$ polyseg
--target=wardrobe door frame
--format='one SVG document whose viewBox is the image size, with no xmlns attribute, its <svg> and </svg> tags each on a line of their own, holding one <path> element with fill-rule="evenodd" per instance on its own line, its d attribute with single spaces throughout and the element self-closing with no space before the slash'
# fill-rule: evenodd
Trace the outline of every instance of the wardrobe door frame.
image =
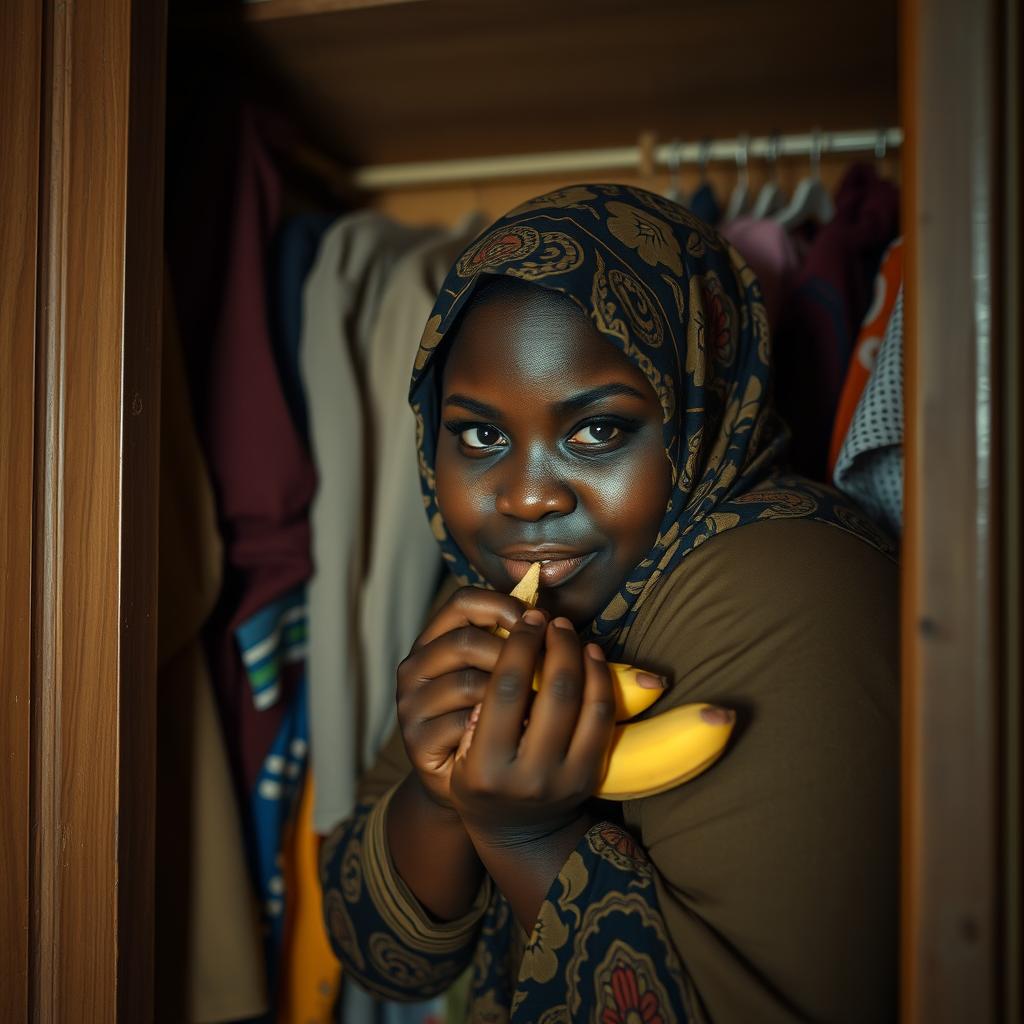
<svg viewBox="0 0 1024 1024">
<path fill-rule="evenodd" d="M 904 0 L 902 8 L 905 151 L 907 476 L 903 566 L 903 823 L 901 1019 L 908 1024 L 1020 1020 L 1021 639 L 1020 600 L 1021 463 L 1020 266 L 1020 17 L 1014 0 Z"/>
<path fill-rule="evenodd" d="M 37 0 L 10 0 L 0 4 L 0 102 L 8 103 L 0 120 L 0 154 L 18 154 L 19 159 L 0 158 L 0 393 L 0 565 L 0 667 L 2 671 L 0 802 L 5 821 L 0 835 L 0 1022 L 18 1024 L 27 1019 L 29 982 L 29 888 L 30 726 L 32 655 L 32 490 L 34 454 L 36 317 L 35 312 L 39 174 L 41 12 Z"/>
<path fill-rule="evenodd" d="M 88 3 L 5 0 L 0 25 L 18 32 L 1 37 L 0 84 L 17 120 L 15 160 L 0 159 L 4 357 L 18 375 L 4 414 L 4 555 L 15 572 L 3 574 L 5 681 L 2 863 L 5 886 L 0 1014 L 5 1022 L 142 1022 L 152 1019 L 155 749 L 155 641 L 166 10 L 162 0 L 92 0 Z M 13 322 L 9 361 L 6 331 Z"/>
</svg>

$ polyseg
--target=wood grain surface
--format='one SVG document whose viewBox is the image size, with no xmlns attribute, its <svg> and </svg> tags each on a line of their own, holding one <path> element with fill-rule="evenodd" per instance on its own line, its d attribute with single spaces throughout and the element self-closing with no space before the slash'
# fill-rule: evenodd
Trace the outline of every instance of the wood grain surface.
<svg viewBox="0 0 1024 1024">
<path fill-rule="evenodd" d="M 43 88 L 43 192 L 34 599 L 35 664 L 33 732 L 32 1019 L 50 1022 L 146 1021 L 151 1015 L 155 632 L 159 330 L 161 275 L 163 68 L 163 5 L 146 0 L 99 0 L 89 4 L 46 3 Z"/>
<path fill-rule="evenodd" d="M 0 514 L 0 663 L 3 673 L 0 688 L 0 804 L 0 1022 L 22 1024 L 28 1015 L 29 941 L 30 732 L 32 645 L 31 623 L 32 591 L 33 455 L 35 409 L 36 279 L 42 17 L 37 0 L 10 0 L 0 5 L 0 155 L 0 227 Z"/>
<path fill-rule="evenodd" d="M 999 451 L 1003 440 L 998 381 L 1007 343 L 1000 314 L 1002 289 L 999 113 L 1004 82 L 992 57 L 997 48 L 996 24 L 1003 1 L 909 0 L 904 5 L 904 96 L 907 263 L 906 270 L 907 505 L 905 517 L 903 647 L 903 931 L 901 1020 L 908 1024 L 1005 1020 L 1001 976 L 1006 968 L 1002 930 L 1006 875 L 1002 855 L 1001 592 L 1005 569 L 1001 548 Z"/>
<path fill-rule="evenodd" d="M 728 4 L 674 0 L 430 0 L 347 9 L 335 0 L 272 0 L 244 8 L 243 37 L 254 45 L 261 76 L 276 78 L 276 92 L 310 124 L 323 126 L 320 141 L 353 165 L 628 145 L 647 129 L 666 139 L 733 135 L 738 133 L 876 127 L 894 123 L 897 115 L 897 0 L 862 0 L 855 4 L 823 4 L 815 0 L 732 0 Z M 292 16 L 272 18 L 275 9 Z"/>
</svg>

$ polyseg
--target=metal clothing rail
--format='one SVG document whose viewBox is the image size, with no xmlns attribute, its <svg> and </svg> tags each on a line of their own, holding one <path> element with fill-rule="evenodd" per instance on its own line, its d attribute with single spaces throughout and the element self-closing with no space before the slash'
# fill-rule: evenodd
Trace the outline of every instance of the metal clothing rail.
<svg viewBox="0 0 1024 1024">
<path fill-rule="evenodd" d="M 899 147 L 903 140 L 903 129 L 891 127 L 886 129 L 821 132 L 683 142 L 658 143 L 649 154 L 639 145 L 601 149 L 579 150 L 481 158 L 366 166 L 353 172 L 354 184 L 367 190 L 512 178 L 523 176 L 550 175 L 616 170 L 635 169 L 645 160 L 666 168 L 734 160 L 740 167 L 750 159 L 802 156 L 816 157 L 836 153 L 873 152 L 879 155 Z"/>
</svg>

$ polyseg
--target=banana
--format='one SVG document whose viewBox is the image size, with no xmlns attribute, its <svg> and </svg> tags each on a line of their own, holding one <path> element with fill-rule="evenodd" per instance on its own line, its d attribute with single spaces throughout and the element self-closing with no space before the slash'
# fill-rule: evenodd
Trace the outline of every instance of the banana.
<svg viewBox="0 0 1024 1024">
<path fill-rule="evenodd" d="M 636 678 L 639 670 L 629 665 L 618 663 L 609 663 L 613 683 L 616 706 L 616 722 L 624 722 L 638 715 L 658 700 L 664 693 L 662 689 L 641 687 Z M 512 591 L 510 595 L 524 602 L 531 607 L 535 606 L 539 597 L 540 562 L 533 562 L 524 576 Z M 509 636 L 508 631 L 499 626 L 493 630 L 493 634 L 505 639 Z M 540 689 L 540 673 L 534 675 L 532 684 L 535 691 Z"/>
<path fill-rule="evenodd" d="M 607 759 L 605 774 L 596 791 L 597 796 L 605 800 L 621 801 L 655 795 L 682 784 L 702 773 L 721 756 L 731 735 L 734 718 L 715 725 L 701 718 L 701 711 L 712 706 L 705 704 L 687 704 L 666 711 L 647 720 L 617 726 Z"/>
<path fill-rule="evenodd" d="M 680 706 L 640 722 L 627 721 L 649 708 L 664 691 L 642 687 L 636 682 L 637 668 L 619 663 L 609 663 L 615 692 L 617 725 L 606 761 L 604 776 L 596 791 L 598 797 L 608 800 L 621 801 L 655 795 L 687 782 L 709 768 L 724 752 L 734 726 L 734 715 L 719 723 L 705 721 L 700 713 L 712 705 L 697 703 Z M 539 592 L 540 562 L 533 564 L 511 594 L 531 606 L 536 606 Z M 507 637 L 509 632 L 499 627 L 494 631 L 497 636 Z M 532 688 L 539 690 L 539 675 L 535 675 Z"/>
</svg>

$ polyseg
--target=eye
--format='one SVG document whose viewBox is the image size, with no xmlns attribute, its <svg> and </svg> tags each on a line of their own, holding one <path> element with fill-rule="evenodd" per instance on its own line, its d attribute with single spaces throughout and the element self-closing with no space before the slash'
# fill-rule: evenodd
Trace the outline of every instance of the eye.
<svg viewBox="0 0 1024 1024">
<path fill-rule="evenodd" d="M 570 443 L 586 446 L 602 445 L 619 440 L 622 432 L 618 426 L 612 423 L 595 421 L 587 424 L 582 427 L 569 438 Z"/>
<path fill-rule="evenodd" d="M 489 425 L 473 425 L 462 430 L 459 434 L 460 441 L 469 448 L 480 449 L 501 446 L 507 443 L 502 434 L 497 428 Z"/>
</svg>

